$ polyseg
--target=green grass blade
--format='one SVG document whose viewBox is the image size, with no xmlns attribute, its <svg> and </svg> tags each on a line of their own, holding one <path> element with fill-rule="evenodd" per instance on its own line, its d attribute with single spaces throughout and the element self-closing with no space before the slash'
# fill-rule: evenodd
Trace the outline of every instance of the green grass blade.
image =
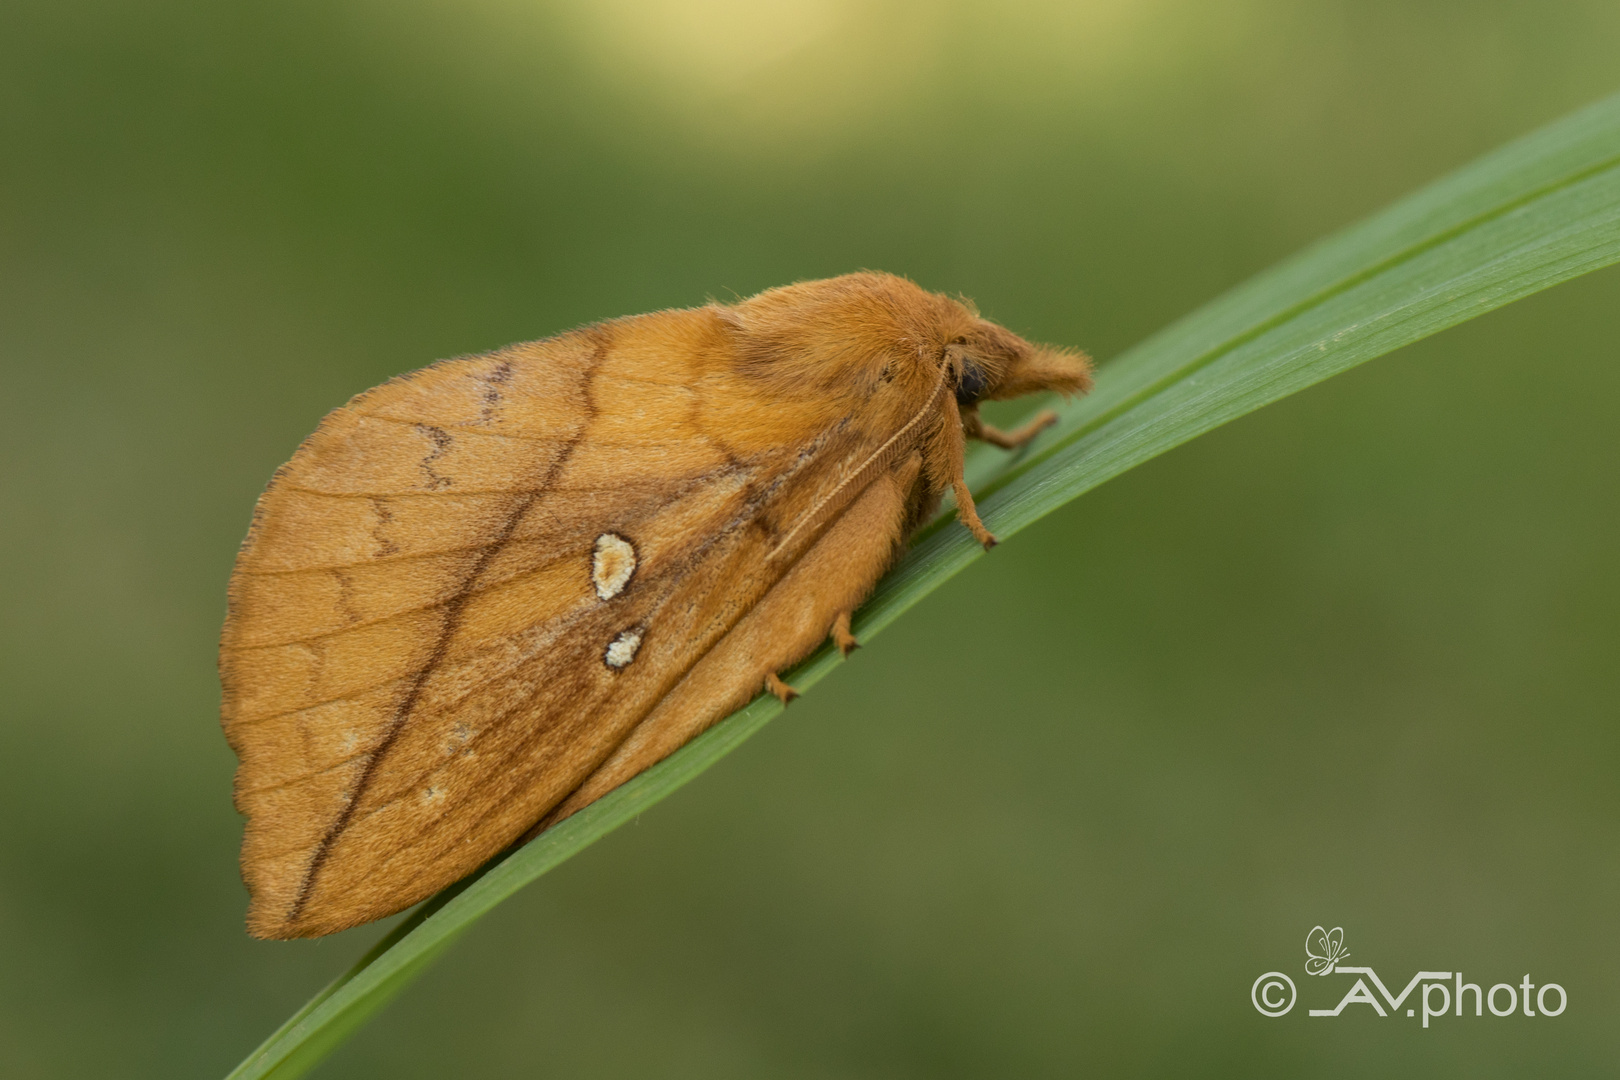
<svg viewBox="0 0 1620 1080">
<path fill-rule="evenodd" d="M 1107 364 L 1092 396 L 1065 409 L 1058 424 L 1018 455 L 977 454 L 971 465 L 981 513 L 992 530 L 1007 537 L 1108 479 L 1208 430 L 1358 364 L 1552 285 L 1620 260 L 1620 97 L 1612 97 L 1516 142 L 1252 280 Z M 306 1071 L 418 973 L 462 931 L 509 895 L 660 800 L 717 761 L 782 710 L 774 698 L 759 699 L 605 798 L 428 903 L 283 1026 L 231 1074 L 231 1078 L 294 1077 Z M 983 553 L 964 530 L 942 520 L 924 531 L 900 565 L 884 579 L 855 622 L 856 633 L 868 638 Z M 801 690 L 817 682 L 840 661 L 825 648 L 792 673 Z"/>
</svg>

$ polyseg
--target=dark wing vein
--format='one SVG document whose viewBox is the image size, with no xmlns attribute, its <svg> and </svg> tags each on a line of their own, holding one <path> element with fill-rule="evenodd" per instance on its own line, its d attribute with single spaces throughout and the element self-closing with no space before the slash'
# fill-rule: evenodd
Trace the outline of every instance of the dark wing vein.
<svg viewBox="0 0 1620 1080">
<path fill-rule="evenodd" d="M 493 539 L 468 572 L 457 595 L 447 602 L 445 616 L 432 652 L 411 679 L 390 721 L 385 735 L 373 752 L 339 814 L 318 842 L 287 915 L 288 923 L 297 920 L 312 891 L 314 883 L 336 840 L 348 826 L 380 764 L 399 737 L 419 698 L 428 676 L 444 659 L 476 582 L 483 571 L 506 543 L 522 517 L 533 504 L 539 491 L 544 491 L 561 471 L 581 441 L 596 410 L 590 393 L 592 378 L 605 353 L 605 343 L 599 341 L 583 374 L 586 420 L 564 446 L 532 493 L 521 499 L 508 515 Z"/>
</svg>

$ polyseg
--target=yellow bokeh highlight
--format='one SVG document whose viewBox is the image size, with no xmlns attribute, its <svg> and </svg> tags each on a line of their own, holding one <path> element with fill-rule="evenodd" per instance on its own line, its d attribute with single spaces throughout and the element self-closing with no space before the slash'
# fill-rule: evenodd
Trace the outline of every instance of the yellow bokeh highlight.
<svg viewBox="0 0 1620 1080">
<path fill-rule="evenodd" d="M 899 122 L 942 99 L 965 104 L 1105 106 L 1131 87 L 1213 54 L 1250 24 L 1251 0 L 1212 5 L 1181 0 L 626 0 L 419 0 L 446 25 L 473 39 L 477 65 L 499 64 L 502 79 L 521 79 L 522 64 L 513 62 L 526 41 L 562 49 L 611 92 L 663 124 L 727 151 L 776 155 L 790 146 L 823 145 Z"/>
</svg>

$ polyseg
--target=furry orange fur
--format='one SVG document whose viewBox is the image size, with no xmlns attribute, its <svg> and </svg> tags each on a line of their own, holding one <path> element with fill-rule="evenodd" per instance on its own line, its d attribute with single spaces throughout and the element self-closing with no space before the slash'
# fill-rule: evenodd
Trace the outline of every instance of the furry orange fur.
<svg viewBox="0 0 1620 1080">
<path fill-rule="evenodd" d="M 830 635 L 845 653 L 855 645 L 848 618 L 950 486 L 962 521 L 984 545 L 992 544 L 961 476 L 965 437 L 1018 446 L 1052 418 L 1004 434 L 980 422 L 977 403 L 1051 389 L 1070 395 L 1090 388 L 1089 362 L 1080 353 L 1031 345 L 963 304 L 888 274 L 864 273 L 776 288 L 741 302 L 618 319 L 485 355 L 442 362 L 364 393 L 327 417 L 262 495 L 232 578 L 220 657 L 225 735 L 240 758 L 235 803 L 248 818 L 242 851 L 251 934 L 279 938 L 323 935 L 397 912 L 464 876 L 511 843 L 590 804 L 766 689 L 786 699 L 794 693 L 778 676 Z"/>
</svg>

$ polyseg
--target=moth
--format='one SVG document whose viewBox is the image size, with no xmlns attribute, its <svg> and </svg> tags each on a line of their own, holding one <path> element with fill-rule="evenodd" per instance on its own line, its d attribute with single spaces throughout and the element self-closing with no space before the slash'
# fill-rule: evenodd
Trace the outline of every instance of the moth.
<svg viewBox="0 0 1620 1080">
<path fill-rule="evenodd" d="M 251 934 L 272 939 L 325 935 L 397 912 L 463 877 L 506 847 L 592 803 L 764 691 L 794 697 L 779 675 L 829 637 L 846 654 L 856 646 L 849 617 L 950 488 L 961 521 L 984 546 L 994 545 L 961 475 L 966 438 L 1016 448 L 1055 419 L 1050 412 L 1004 433 L 979 419 L 979 402 L 1040 392 L 1083 393 L 1092 381 L 1084 353 L 1035 345 L 978 315 L 971 305 L 886 274 L 862 273 L 776 288 L 739 302 L 621 318 L 483 355 L 446 360 L 363 393 L 327 416 L 262 493 L 232 576 L 220 655 L 225 737 L 238 756 L 235 805 L 247 818 L 241 856 Z"/>
</svg>

